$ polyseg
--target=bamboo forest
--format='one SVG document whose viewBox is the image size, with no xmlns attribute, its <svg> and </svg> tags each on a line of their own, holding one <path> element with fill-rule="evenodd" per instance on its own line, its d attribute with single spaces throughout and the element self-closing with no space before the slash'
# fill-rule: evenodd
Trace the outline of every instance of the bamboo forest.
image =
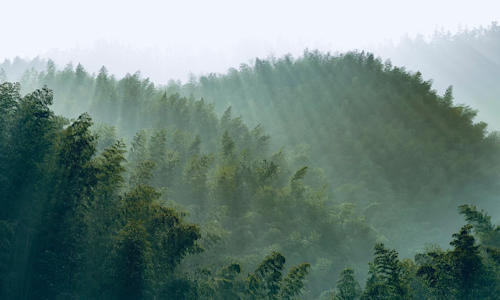
<svg viewBox="0 0 500 300">
<path fill-rule="evenodd" d="M 435 34 L 433 42 L 408 38 L 397 47 L 379 49 L 379 53 L 360 50 L 334 52 L 306 49 L 299 55 L 270 55 L 234 66 L 223 73 L 187 74 L 187 81 L 153 82 L 145 72 L 131 70 L 121 77 L 102 66 L 97 73 L 86 70 L 86 65 L 37 57 L 6 59 L 0 65 L 0 299 L 178 299 L 439 300 L 500 300 L 500 135 L 499 128 L 500 26 L 494 22 L 489 26 L 452 34 Z M 459 76 L 458 85 L 448 85 L 439 93 L 421 60 L 428 56 L 427 65 L 440 66 L 440 83 Z M 469 77 L 448 68 L 457 56 Z M 491 124 L 477 118 L 483 109 L 491 115 Z M 403 65 L 407 56 L 414 56 L 412 70 Z M 471 51 L 471 45 L 480 45 L 482 53 Z M 467 103 L 474 98 L 481 110 Z"/>
</svg>

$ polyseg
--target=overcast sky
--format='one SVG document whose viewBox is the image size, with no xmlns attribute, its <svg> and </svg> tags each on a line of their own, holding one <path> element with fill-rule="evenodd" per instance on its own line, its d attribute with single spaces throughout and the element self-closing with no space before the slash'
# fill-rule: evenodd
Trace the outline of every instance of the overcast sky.
<svg viewBox="0 0 500 300">
<path fill-rule="evenodd" d="M 0 58 L 47 56 L 55 57 L 57 62 L 62 63 L 71 60 L 75 63 L 82 61 L 91 72 L 103 64 L 116 73 L 141 69 L 143 74 L 159 81 L 164 81 L 171 77 L 185 79 L 189 71 L 195 73 L 215 71 L 221 72 L 257 56 L 265 56 L 272 52 L 279 56 L 288 52 L 298 54 L 306 47 L 335 52 L 351 49 L 359 49 L 391 40 L 395 42 L 407 32 L 411 37 L 418 33 L 429 36 L 437 26 L 455 32 L 459 24 L 470 27 L 485 26 L 498 19 L 500 4 L 499 0 L 453 1 L 426 0 L 414 1 L 320 1 L 316 0 L 300 1 L 274 1 L 268 0 L 238 1 L 206 0 L 202 1 L 110 0 L 89 0 L 85 1 L 59 0 L 17 0 L 0 2 L 0 27 L 1 31 Z"/>
</svg>

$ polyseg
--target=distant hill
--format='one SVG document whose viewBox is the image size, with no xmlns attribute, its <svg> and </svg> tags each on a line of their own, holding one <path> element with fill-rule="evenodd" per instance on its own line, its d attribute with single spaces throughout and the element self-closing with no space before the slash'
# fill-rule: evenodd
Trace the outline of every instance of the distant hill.
<svg viewBox="0 0 500 300">
<path fill-rule="evenodd" d="M 412 72 L 364 52 L 350 52 L 336 55 L 306 50 L 301 57 L 284 56 L 262 59 L 231 69 L 226 74 L 191 75 L 187 83 L 171 80 L 167 85 L 156 85 L 138 72 L 117 79 L 103 66 L 97 74 L 89 74 L 83 65 L 69 64 L 60 71 L 50 59 L 44 70 L 28 69 L 21 77 L 21 95 L 47 84 L 53 91 L 55 112 L 69 118 L 75 118 L 86 110 L 96 124 L 91 129 L 89 116 L 85 115 L 76 121 L 92 142 L 85 167 L 105 163 L 105 157 L 89 162 L 119 137 L 124 138 L 129 150 L 124 176 L 125 191 L 130 192 L 137 185 L 147 184 L 164 192 L 162 202 L 190 213 L 189 221 L 198 222 L 207 239 L 202 241 L 210 251 L 188 262 L 187 270 L 207 260 L 227 263 L 229 258 L 237 256 L 248 267 L 257 262 L 256 256 L 279 248 L 294 263 L 309 262 L 315 265 L 316 278 L 324 278 L 321 267 L 332 277 L 347 263 L 365 266 L 371 244 L 378 240 L 398 249 L 403 257 L 411 257 L 428 243 L 446 244 L 461 220 L 456 214 L 457 206 L 464 204 L 478 204 L 490 211 L 498 204 L 500 164 L 500 134 L 489 131 L 486 122 L 476 122 L 477 111 L 466 105 L 456 104 L 452 87 L 439 95 L 425 73 Z M 4 145 L 16 142 L 19 149 L 32 137 L 22 124 L 31 118 L 31 105 L 38 109 L 37 93 L 17 101 L 27 103 L 26 111 L 8 110 L 13 115 Z M 31 163 L 10 150 L 3 163 L 18 177 L 5 178 L 10 199 L 17 199 L 16 180 L 27 181 L 16 170 L 18 165 L 29 170 Z M 57 149 L 61 138 L 71 133 L 68 120 L 54 118 L 50 112 L 52 127 L 46 134 Z M 47 149 L 50 160 L 38 159 L 53 170 L 59 170 L 53 149 Z M 308 288 L 317 294 L 329 284 L 318 279 Z M 41 197 L 39 206 L 51 199 Z M 47 99 L 52 97 L 51 92 L 44 90 Z M 35 185 L 29 193 L 39 193 Z M 31 198 L 26 196 L 23 201 L 30 204 Z M 26 140 L 16 132 L 26 134 Z M 41 112 L 48 110 L 45 103 Z"/>
<path fill-rule="evenodd" d="M 221 107 L 230 107 L 252 125 L 261 124 L 270 132 L 276 145 L 285 145 L 294 149 L 289 152 L 302 158 L 304 164 L 320 167 L 324 170 L 332 193 L 339 202 L 351 202 L 374 209 L 373 203 L 382 204 L 377 214 L 385 214 L 395 206 L 404 211 L 390 213 L 392 217 L 380 218 L 384 224 L 378 224 L 390 230 L 395 221 L 390 218 L 410 218 L 423 224 L 429 220 L 441 219 L 445 229 L 451 221 L 442 213 L 462 203 L 493 203 L 498 196 L 499 134 L 487 132 L 487 123 L 475 121 L 477 111 L 466 105 L 456 104 L 464 101 L 454 101 L 453 88 L 449 87 L 442 96 L 437 94 L 430 79 L 425 80 L 421 72 L 409 72 L 401 67 L 394 67 L 390 61 L 383 62 L 372 54 L 354 52 L 336 55 L 305 51 L 303 56 L 296 59 L 290 56 L 280 58 L 256 59 L 254 65 L 241 65 L 238 70 L 232 69 L 226 74 L 210 74 L 196 79 L 182 87 L 171 83 L 167 90 L 191 93 Z"/>
<path fill-rule="evenodd" d="M 500 129 L 500 87 L 499 83 L 500 73 L 500 27 L 498 22 L 492 22 L 489 26 L 477 28 L 460 28 L 455 35 L 442 29 L 438 30 L 429 38 L 419 35 L 413 38 L 406 36 L 396 45 L 385 46 L 372 50 L 385 59 L 390 59 L 395 65 L 404 66 L 409 70 L 419 71 L 427 77 L 434 79 L 434 88 L 443 92 L 449 85 L 453 85 L 455 94 L 458 101 L 465 103 L 479 110 L 478 118 L 488 123 L 490 131 Z"/>
</svg>

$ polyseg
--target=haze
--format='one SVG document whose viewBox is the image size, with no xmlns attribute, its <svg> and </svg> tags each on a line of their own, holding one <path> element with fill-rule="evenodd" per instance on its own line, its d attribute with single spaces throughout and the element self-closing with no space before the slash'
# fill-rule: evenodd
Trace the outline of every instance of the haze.
<svg viewBox="0 0 500 300">
<path fill-rule="evenodd" d="M 134 1 L 13 1 L 0 5 L 0 164 L 0 299 L 217 300 L 238 299 L 370 300 L 497 299 L 500 292 L 500 149 L 500 55 L 499 5 L 491 1 L 476 1 L 472 6 L 449 1 L 271 1 Z"/>
<path fill-rule="evenodd" d="M 459 24 L 475 27 L 489 24 L 497 15 L 498 4 L 494 1 L 477 1 L 473 7 L 464 2 L 448 1 L 421 1 L 417 2 L 401 1 L 277 1 L 142 1 L 48 1 L 10 1 L 2 4 L 3 9 L 0 26 L 5 43 L 0 48 L 0 59 L 17 57 L 32 58 L 39 55 L 43 58 L 51 57 L 62 66 L 69 61 L 80 62 L 91 72 L 95 72 L 103 65 L 119 77 L 139 69 L 157 83 L 165 83 L 172 78 L 185 80 L 189 72 L 195 73 L 222 72 L 256 57 L 265 57 L 271 53 L 280 56 L 287 53 L 300 54 L 306 47 L 331 52 L 361 49 L 391 40 L 396 42 L 407 32 L 411 37 L 418 33 L 429 36 L 437 26 L 455 32 Z"/>
</svg>

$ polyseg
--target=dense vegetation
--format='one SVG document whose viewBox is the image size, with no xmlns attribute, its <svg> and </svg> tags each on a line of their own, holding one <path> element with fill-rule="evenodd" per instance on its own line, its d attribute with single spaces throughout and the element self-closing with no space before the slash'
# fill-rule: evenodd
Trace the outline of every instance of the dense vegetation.
<svg viewBox="0 0 500 300">
<path fill-rule="evenodd" d="M 499 135 L 495 132 L 487 132 L 487 124 L 483 122 L 475 123 L 476 111 L 467 106 L 453 104 L 453 90 L 450 86 L 442 97 L 432 89 L 431 80 L 425 81 L 421 73 L 410 73 L 401 68 L 393 67 L 389 61 L 383 63 L 370 54 L 350 53 L 337 56 L 315 52 L 305 52 L 303 57 L 297 59 L 287 56 L 280 59 L 256 60 L 254 66 L 242 65 L 239 70 L 230 70 L 228 74 L 203 76 L 188 85 L 188 91 L 222 107 L 230 106 L 252 124 L 258 122 L 270 130 L 276 145 L 286 145 L 293 156 L 302 157 L 302 163 L 314 167 L 322 167 L 328 180 L 330 194 L 340 203 L 349 202 L 364 208 L 367 218 L 397 247 L 414 248 L 424 243 L 442 241 L 459 223 L 452 213 L 457 206 L 464 203 L 494 205 L 498 198 L 498 183 L 499 161 L 498 157 Z M 434 230 L 434 239 L 422 239 L 418 232 L 433 230 L 437 227 L 443 231 Z M 394 224 L 399 224 L 415 234 L 401 235 L 401 231 L 394 229 Z M 172 82 L 166 89 L 183 93 L 181 88 Z"/>
<path fill-rule="evenodd" d="M 384 45 L 375 51 L 383 57 L 388 58 L 395 64 L 404 66 L 410 70 L 419 70 L 434 80 L 434 87 L 443 92 L 448 85 L 452 84 L 456 87 L 455 94 L 462 103 L 466 103 L 480 110 L 480 117 L 496 130 L 500 130 L 500 123 L 497 117 L 500 110 L 498 95 L 500 91 L 497 79 L 500 75 L 500 58 L 498 54 L 500 50 L 500 27 L 498 22 L 493 22 L 486 27 L 470 28 L 463 26 L 458 28 L 457 33 L 453 34 L 443 29 L 436 29 L 432 36 L 426 37 L 420 34 L 414 37 L 406 36 L 396 45 Z"/>
<path fill-rule="evenodd" d="M 171 81 L 167 86 L 156 86 L 138 72 L 117 80 L 103 67 L 97 75 L 89 74 L 82 65 L 68 65 L 61 71 L 49 60 L 44 71 L 26 70 L 20 84 L 4 83 L 0 85 L 0 240 L 0 299 L 292 299 L 297 296 L 306 299 L 496 299 L 499 287 L 500 228 L 492 224 L 489 216 L 464 202 L 489 206 L 498 198 L 500 135 L 487 132 L 487 124 L 474 122 L 476 111 L 464 105 L 454 105 L 452 87 L 441 97 L 419 73 L 411 73 L 363 52 L 334 55 L 305 51 L 302 57 L 271 58 L 230 70 L 227 74 L 192 76 L 187 84 Z M 425 243 L 446 241 L 445 234 L 457 231 L 456 207 L 468 223 L 452 236 L 451 251 Z"/>
<path fill-rule="evenodd" d="M 278 221 L 296 206 L 307 206 L 306 197 L 319 192 L 308 191 L 302 182 L 306 169 L 301 169 L 289 178 L 287 171 L 270 161 L 253 160 L 249 149 L 237 151 L 240 142 L 255 143 L 257 148 L 264 152 L 265 143 L 257 143 L 262 137 L 250 132 L 247 140 L 234 141 L 225 131 L 216 146 L 218 153 L 205 155 L 199 134 L 191 139 L 188 132 L 177 130 L 170 132 L 167 127 L 140 132 L 134 137 L 127 162 L 123 140 L 109 141 L 114 127 L 99 127 L 100 138 L 90 130 L 92 123 L 88 113 L 71 122 L 51 112 L 52 92 L 45 87 L 23 97 L 19 96 L 19 85 L 4 82 L 0 87 L 2 143 L 1 174 L 1 267 L 0 285 L 3 299 L 98 299 L 155 299 L 230 298 L 237 294 L 249 299 L 266 297 L 288 299 L 302 291 L 309 264 L 293 265 L 284 277 L 285 257 L 274 249 L 265 250 L 249 247 L 247 256 L 231 257 L 245 252 L 246 244 L 238 243 L 251 235 L 262 236 L 264 231 L 270 231 L 266 240 L 287 234 L 298 235 L 297 224 Z M 184 212 L 167 201 L 169 195 L 181 198 L 181 203 L 189 206 L 201 226 L 186 222 Z M 219 122 L 201 102 L 190 105 L 194 114 L 197 107 L 201 116 L 214 121 L 216 130 Z M 279 202 L 286 211 L 268 210 L 266 200 Z M 247 278 L 240 275 L 249 265 L 264 259 Z M 276 218 L 277 225 L 257 223 L 264 213 L 270 218 Z M 198 255 L 179 271 L 178 266 L 189 253 Z M 250 197 L 262 194 L 260 202 Z M 274 160 L 284 159 L 281 154 L 276 154 Z M 240 224 L 241 218 L 252 222 Z M 235 228 L 232 233 L 224 228 Z M 324 209 L 322 202 L 317 209 Z M 125 165 L 130 171 L 125 174 Z"/>
</svg>

